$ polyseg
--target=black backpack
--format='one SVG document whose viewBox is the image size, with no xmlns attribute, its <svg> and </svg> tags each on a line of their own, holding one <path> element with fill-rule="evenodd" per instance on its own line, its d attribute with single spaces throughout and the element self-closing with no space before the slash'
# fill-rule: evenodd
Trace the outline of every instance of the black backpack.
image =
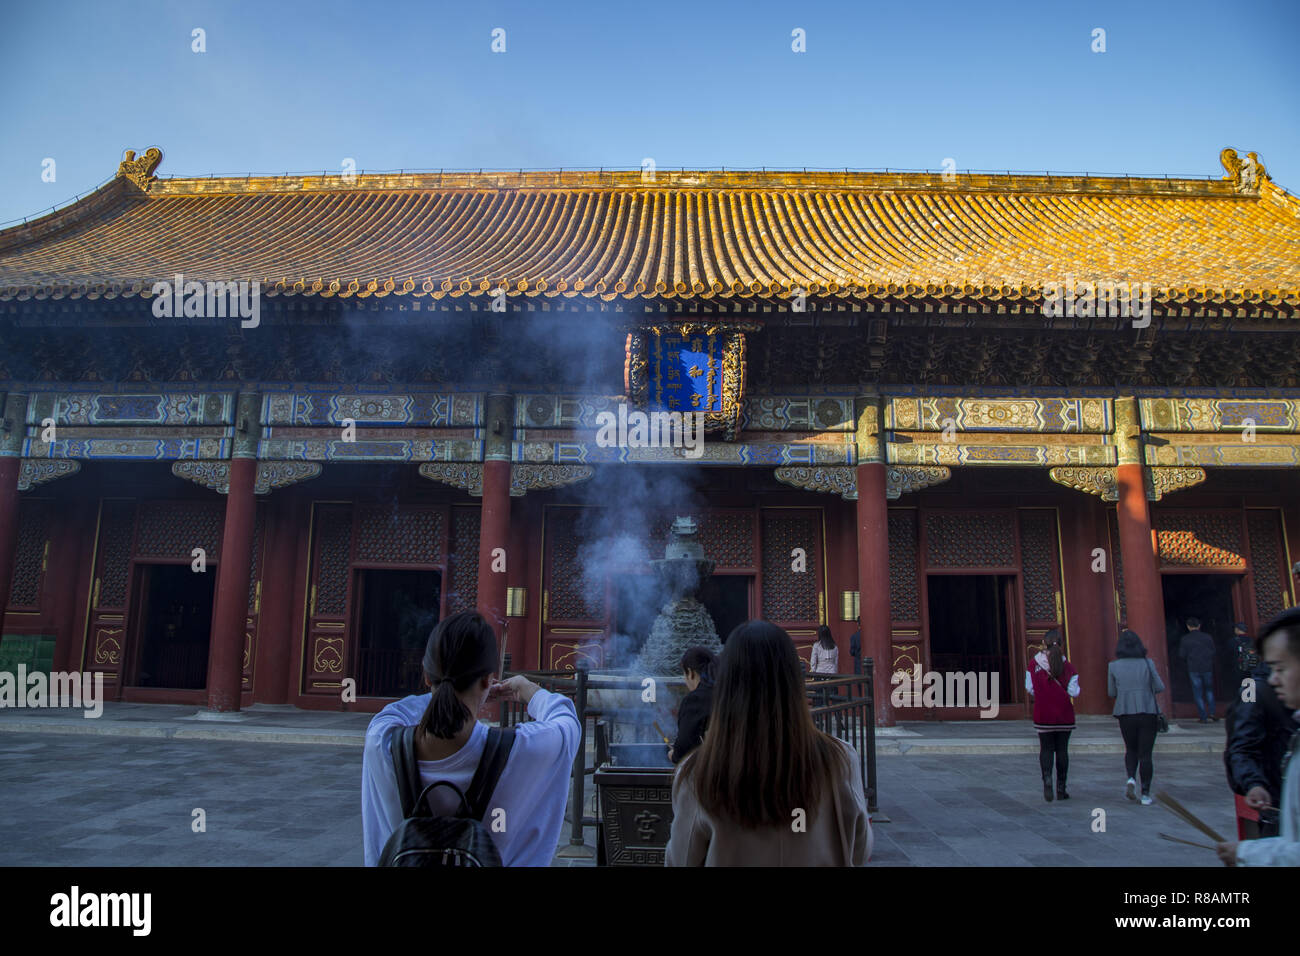
<svg viewBox="0 0 1300 956">
<path fill-rule="evenodd" d="M 488 829 L 482 822 L 490 798 L 505 767 L 515 739 L 515 731 L 496 728 L 489 729 L 484 750 L 467 793 L 448 781 L 438 781 L 422 789 L 415 743 L 415 727 L 407 726 L 397 731 L 392 744 L 392 754 L 402 806 L 403 820 L 387 841 L 379 859 L 379 866 L 418 867 L 467 866 L 473 867 L 502 866 L 502 861 Z M 456 816 L 433 816 L 427 801 L 430 791 L 439 786 L 452 788 L 461 799 Z"/>
</svg>

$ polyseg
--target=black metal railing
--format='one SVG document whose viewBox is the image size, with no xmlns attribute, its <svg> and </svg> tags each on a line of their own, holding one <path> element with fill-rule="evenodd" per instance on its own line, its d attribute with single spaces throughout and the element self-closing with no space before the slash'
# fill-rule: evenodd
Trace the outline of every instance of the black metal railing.
<svg viewBox="0 0 1300 956">
<path fill-rule="evenodd" d="M 815 724 L 821 731 L 847 741 L 858 752 L 868 811 L 875 812 L 878 806 L 875 736 L 875 704 L 873 686 L 874 662 L 870 657 L 862 661 L 863 673 L 850 675 L 813 673 L 805 675 L 805 685 Z"/>
</svg>

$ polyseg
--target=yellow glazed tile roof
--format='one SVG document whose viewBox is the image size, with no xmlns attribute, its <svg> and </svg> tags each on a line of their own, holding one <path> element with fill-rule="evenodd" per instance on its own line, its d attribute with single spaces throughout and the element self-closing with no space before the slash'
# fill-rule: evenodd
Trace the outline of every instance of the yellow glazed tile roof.
<svg viewBox="0 0 1300 956">
<path fill-rule="evenodd" d="M 633 172 L 426 174 L 155 179 L 151 175 L 162 153 L 128 161 L 119 177 L 80 202 L 36 221 L 0 232 L 0 300 L 151 295 L 152 284 L 182 272 L 188 280 L 261 280 L 263 293 L 363 297 L 404 293 L 435 298 L 485 295 L 503 287 L 509 295 L 614 299 L 739 298 L 787 295 L 797 288 L 821 296 L 1040 300 L 1045 284 L 1079 281 L 1150 283 L 1156 302 L 1300 305 L 1300 202 L 1266 178 L 1243 179 L 1235 152 L 1224 150 L 1224 180 L 963 174 L 949 182 L 934 174 L 848 173 L 659 172 L 652 182 Z"/>
</svg>

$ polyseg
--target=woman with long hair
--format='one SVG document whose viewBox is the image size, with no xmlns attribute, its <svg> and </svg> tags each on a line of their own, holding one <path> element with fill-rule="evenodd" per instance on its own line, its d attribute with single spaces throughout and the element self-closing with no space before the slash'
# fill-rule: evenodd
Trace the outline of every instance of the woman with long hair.
<svg viewBox="0 0 1300 956">
<path fill-rule="evenodd" d="M 671 762 L 678 763 L 699 745 L 705 732 L 712 707 L 712 695 L 717 657 L 708 649 L 700 646 L 692 646 L 684 652 L 680 664 L 688 691 L 678 708 L 678 731 L 676 740 L 670 748 L 668 755 Z"/>
<path fill-rule="evenodd" d="M 1033 659 L 1025 677 L 1026 690 L 1033 698 L 1033 719 L 1040 743 L 1040 767 L 1044 799 L 1050 803 L 1053 799 L 1052 780 L 1053 762 L 1056 770 L 1055 796 L 1060 800 L 1070 799 L 1066 787 L 1069 763 L 1068 742 L 1075 725 L 1073 700 L 1080 692 L 1077 670 L 1065 657 L 1061 632 L 1053 628 L 1044 635 L 1043 648 Z"/>
<path fill-rule="evenodd" d="M 1141 805 L 1148 806 L 1154 802 L 1149 794 L 1153 775 L 1152 753 L 1158 730 L 1159 707 L 1157 696 L 1165 687 L 1138 634 L 1125 628 L 1117 641 L 1116 658 L 1108 664 L 1108 695 L 1115 698 L 1113 714 L 1118 720 L 1125 745 L 1125 763 L 1127 775 L 1125 794 L 1128 799 L 1137 801 L 1137 775 L 1141 780 Z"/>
<path fill-rule="evenodd" d="M 501 682 L 495 679 L 499 663 L 497 639 L 489 623 L 476 612 L 466 610 L 440 622 L 429 637 L 423 661 L 424 676 L 431 693 L 407 697 L 386 706 L 368 725 L 363 756 L 362 806 L 365 862 L 370 867 L 378 862 L 386 842 L 404 818 L 392 752 L 398 729 L 414 727 L 414 746 L 422 789 L 436 782 L 448 782 L 467 794 L 489 741 L 489 727 L 475 718 L 489 699 L 509 698 L 525 703 L 532 720 L 517 725 L 495 788 L 485 795 L 486 811 L 507 822 L 503 828 L 491 827 L 491 836 L 504 865 L 550 866 L 565 811 L 570 773 L 581 732 L 572 700 L 547 691 L 520 675 Z M 458 794 L 450 787 L 437 787 L 426 798 L 434 816 L 455 816 L 460 806 Z"/>
<path fill-rule="evenodd" d="M 700 747 L 679 765 L 673 788 L 673 820 L 664 862 L 670 866 L 762 865 L 766 866 L 861 865 L 870 857 L 872 834 L 866 809 L 859 754 L 849 745 L 816 729 L 806 697 L 799 656 L 787 631 L 757 619 L 741 625 L 730 634 L 719 660 L 709 732 Z"/>
<path fill-rule="evenodd" d="M 812 646 L 810 672 L 824 674 L 838 674 L 838 666 L 839 652 L 829 627 L 825 625 L 819 625 L 817 629 L 817 640 Z"/>
</svg>

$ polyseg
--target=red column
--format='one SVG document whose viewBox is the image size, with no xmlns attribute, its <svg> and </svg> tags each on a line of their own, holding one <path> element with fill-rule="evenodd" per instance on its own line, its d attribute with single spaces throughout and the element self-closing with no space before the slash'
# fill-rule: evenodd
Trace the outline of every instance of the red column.
<svg viewBox="0 0 1300 956">
<path fill-rule="evenodd" d="M 249 588 L 251 573 L 255 499 L 254 489 L 257 461 L 251 458 L 238 457 L 231 459 L 229 488 L 227 499 L 207 676 L 208 709 L 220 712 L 239 710 L 242 679 L 242 662 L 245 639 Z"/>
<path fill-rule="evenodd" d="M 296 547 L 298 543 L 300 510 L 298 501 L 281 492 L 280 500 L 273 501 L 275 508 L 267 515 L 269 524 L 264 561 L 262 604 L 259 620 L 254 677 L 254 702 L 278 705 L 287 704 L 292 650 L 292 602 L 297 574 Z"/>
<path fill-rule="evenodd" d="M 1168 689 L 1161 699 L 1166 714 L 1171 714 L 1168 687 L 1170 682 L 1162 591 L 1157 566 L 1142 464 L 1117 465 L 1116 474 L 1119 496 L 1117 503 L 1118 524 L 1123 565 L 1124 589 L 1128 628 L 1139 634 Z"/>
<path fill-rule="evenodd" d="M 882 462 L 858 464 L 857 471 L 858 576 L 862 650 L 863 658 L 873 658 L 875 671 L 873 685 L 877 726 L 894 726 L 894 712 L 890 701 L 892 664 L 892 649 L 889 580 L 888 514 L 886 492 L 886 469 Z"/>
<path fill-rule="evenodd" d="M 523 555 L 509 555 L 510 479 L 511 466 L 509 461 L 489 460 L 483 463 L 483 491 L 480 532 L 477 591 L 477 605 L 479 612 L 492 624 L 499 637 L 505 616 L 508 562 L 512 560 L 523 561 Z"/>
<path fill-rule="evenodd" d="M 19 516 L 19 498 L 17 485 L 21 464 L 21 457 L 0 456 L 0 629 L 2 629 L 4 614 L 8 604 L 15 559 Z"/>
</svg>

